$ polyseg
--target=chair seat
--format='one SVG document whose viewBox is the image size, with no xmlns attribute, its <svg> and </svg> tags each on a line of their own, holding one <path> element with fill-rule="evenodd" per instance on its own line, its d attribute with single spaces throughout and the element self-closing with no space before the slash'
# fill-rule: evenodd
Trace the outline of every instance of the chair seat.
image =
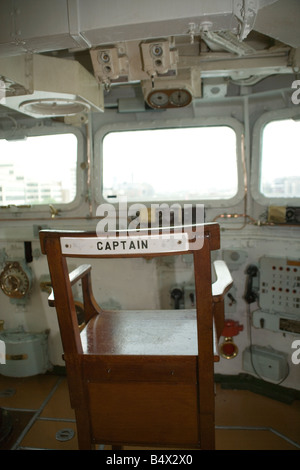
<svg viewBox="0 0 300 470">
<path fill-rule="evenodd" d="M 130 310 L 114 311 L 103 311 L 91 319 L 81 333 L 81 338 L 84 354 L 115 355 L 157 355 L 198 356 L 197 335 L 197 320 L 196 309 L 181 310 L 150 310 L 134 311 Z M 218 350 L 215 331 L 214 332 L 214 351 L 215 361 L 218 360 Z"/>
</svg>

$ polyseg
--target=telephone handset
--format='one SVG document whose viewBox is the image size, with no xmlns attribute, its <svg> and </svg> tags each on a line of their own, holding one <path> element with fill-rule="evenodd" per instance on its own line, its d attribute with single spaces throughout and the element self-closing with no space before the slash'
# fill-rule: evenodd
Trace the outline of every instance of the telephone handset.
<svg viewBox="0 0 300 470">
<path fill-rule="evenodd" d="M 244 297 L 244 298 L 248 304 L 252 303 L 256 301 L 258 297 L 258 293 L 254 290 L 253 285 L 253 278 L 257 276 L 258 270 L 257 266 L 253 265 L 249 265 L 247 269 L 246 270 L 247 277 L 246 286 L 246 291 Z"/>
</svg>

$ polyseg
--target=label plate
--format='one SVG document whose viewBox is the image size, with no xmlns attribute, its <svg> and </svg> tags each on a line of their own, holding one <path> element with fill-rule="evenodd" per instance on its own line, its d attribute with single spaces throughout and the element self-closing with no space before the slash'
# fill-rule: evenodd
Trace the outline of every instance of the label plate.
<svg viewBox="0 0 300 470">
<path fill-rule="evenodd" d="M 187 233 L 175 233 L 177 234 L 148 235 L 125 237 L 87 237 L 83 238 L 73 237 L 61 237 L 61 247 L 63 255 L 93 255 L 93 256 L 129 254 L 144 254 L 189 251 L 189 242 Z"/>
</svg>

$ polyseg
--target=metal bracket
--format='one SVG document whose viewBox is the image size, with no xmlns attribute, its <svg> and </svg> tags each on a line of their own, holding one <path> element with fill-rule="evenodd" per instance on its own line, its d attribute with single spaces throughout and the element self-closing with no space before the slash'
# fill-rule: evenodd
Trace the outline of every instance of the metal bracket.
<svg viewBox="0 0 300 470">
<path fill-rule="evenodd" d="M 73 429 L 69 428 L 65 428 L 58 431 L 57 430 L 56 436 L 56 440 L 63 442 L 70 440 L 75 436 L 75 433 Z"/>
</svg>

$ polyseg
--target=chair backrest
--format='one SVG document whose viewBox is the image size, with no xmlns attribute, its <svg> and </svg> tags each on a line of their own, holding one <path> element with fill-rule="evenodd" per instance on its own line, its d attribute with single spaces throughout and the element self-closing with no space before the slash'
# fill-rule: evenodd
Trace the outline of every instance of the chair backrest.
<svg viewBox="0 0 300 470">
<path fill-rule="evenodd" d="M 90 266 L 82 266 L 69 275 L 67 262 L 67 258 L 131 258 L 135 257 L 150 258 L 191 253 L 193 255 L 195 278 L 196 306 L 198 322 L 198 334 L 203 334 L 203 340 L 207 331 L 211 331 L 212 325 L 212 318 L 211 313 L 212 305 L 211 270 L 210 251 L 218 249 L 220 244 L 219 225 L 212 222 L 212 224 L 204 224 L 194 227 L 184 227 L 174 231 L 158 231 L 149 235 L 148 231 L 130 233 L 122 231 L 112 235 L 108 233 L 98 234 L 89 232 L 44 230 L 40 231 L 40 237 L 42 253 L 47 255 L 49 268 L 55 301 L 54 301 L 58 317 L 64 351 L 64 354 L 83 353 L 72 290 L 72 286 L 77 280 L 82 279 L 83 293 L 86 320 L 101 310 L 92 294 L 90 270 Z"/>
</svg>

